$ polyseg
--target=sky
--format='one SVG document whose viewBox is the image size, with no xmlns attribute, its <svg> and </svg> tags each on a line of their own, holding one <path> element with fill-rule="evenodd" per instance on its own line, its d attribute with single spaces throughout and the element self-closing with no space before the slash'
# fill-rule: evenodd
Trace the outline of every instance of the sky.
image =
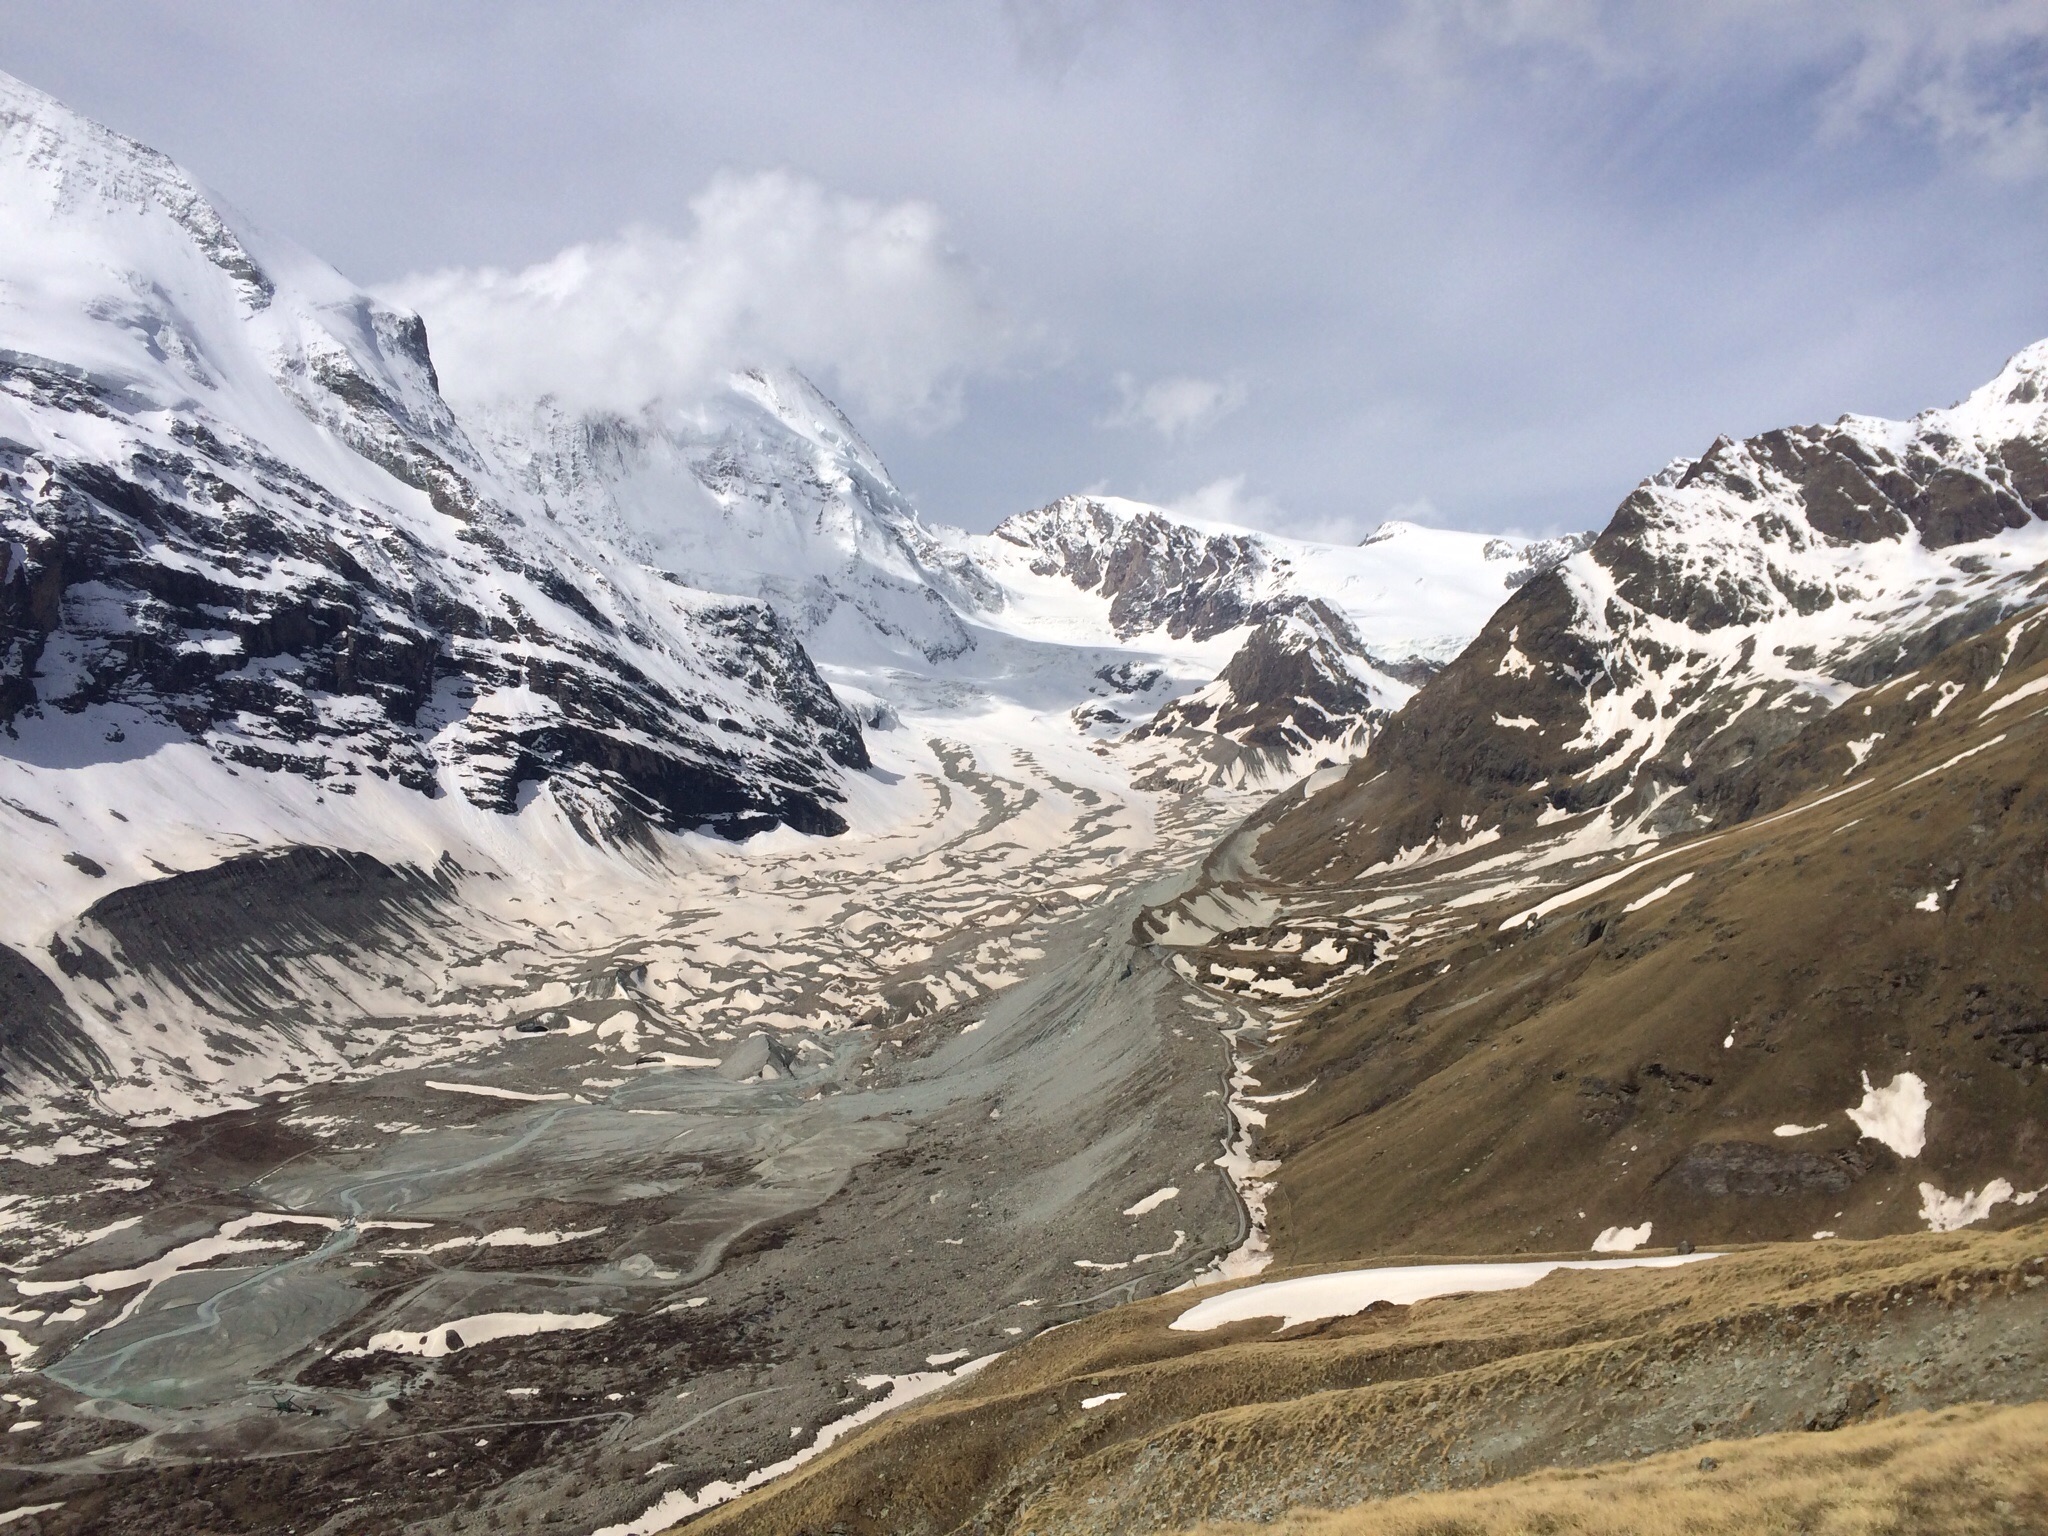
<svg viewBox="0 0 2048 1536">
<path fill-rule="evenodd" d="M 1715 438 L 1856 412 L 1899 416 L 1957 399 L 2048 328 L 2048 0 L 1731 0 L 1687 6 L 1571 0 L 1248 0 L 410 1 L 0 0 L 0 67 L 171 155 L 242 212 L 425 314 L 444 385 L 459 407 L 549 393 L 587 410 L 685 403 L 733 365 L 793 363 L 840 401 L 929 519 L 977 528 L 1070 491 L 1114 492 L 1307 537 L 1356 540 L 1386 518 L 1535 534 L 1601 526 L 1635 481 Z"/>
</svg>

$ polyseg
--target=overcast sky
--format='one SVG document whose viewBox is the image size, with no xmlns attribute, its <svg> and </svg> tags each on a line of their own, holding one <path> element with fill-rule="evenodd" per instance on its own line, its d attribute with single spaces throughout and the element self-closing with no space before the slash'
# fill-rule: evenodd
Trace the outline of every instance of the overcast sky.
<svg viewBox="0 0 2048 1536">
<path fill-rule="evenodd" d="M 254 218 L 424 311 L 451 395 L 555 393 L 601 407 L 683 397 L 734 360 L 794 361 L 841 400 L 930 518 L 978 527 L 1072 489 L 1105 489 L 1312 535 L 1357 538 L 1386 516 L 1535 532 L 1600 525 L 1635 480 L 1714 437 L 1855 411 L 1900 415 L 1957 398 L 2048 325 L 2048 0 L 1771 0 L 1631 5 L 1549 0 L 1329 4 L 1114 0 L 892 0 L 871 4 L 319 0 L 0 0 L 0 67 L 170 154 Z"/>
</svg>

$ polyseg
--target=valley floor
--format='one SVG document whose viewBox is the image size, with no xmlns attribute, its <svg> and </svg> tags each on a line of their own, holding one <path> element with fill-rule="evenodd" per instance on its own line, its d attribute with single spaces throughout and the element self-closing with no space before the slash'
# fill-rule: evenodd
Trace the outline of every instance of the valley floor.
<svg viewBox="0 0 2048 1536">
<path fill-rule="evenodd" d="M 654 1530 L 843 1431 L 1058 1323 L 1189 1280 L 1246 1238 L 1243 1205 L 1218 1156 L 1228 1135 L 1228 1006 L 1186 1002 L 1181 981 L 1132 937 L 1136 913 L 1183 884 L 1195 853 L 1251 803 L 1246 794 L 1141 795 L 1081 737 L 1022 748 L 1008 720 L 975 734 L 896 733 L 862 830 L 830 843 L 779 835 L 669 875 L 668 892 L 534 888 L 524 948 L 479 955 L 469 974 L 525 1001 L 459 1033 L 431 1015 L 392 1018 L 380 1047 L 327 1080 L 218 1114 L 138 1123 L 82 1102 L 64 1127 L 17 1126 L 0 1233 L 18 1294 L 0 1314 L 11 1361 L 0 1444 L 0 1505 L 29 1533 L 136 1530 L 348 1532 L 500 1530 L 508 1519 L 566 1529 Z M 579 951 L 557 916 L 617 939 Z M 436 938 L 477 926 L 473 905 Z"/>
</svg>

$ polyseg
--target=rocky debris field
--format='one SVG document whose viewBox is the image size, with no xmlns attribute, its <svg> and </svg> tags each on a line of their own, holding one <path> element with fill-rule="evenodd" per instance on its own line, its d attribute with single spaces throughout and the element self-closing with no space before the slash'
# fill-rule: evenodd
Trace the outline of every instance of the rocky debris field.
<svg viewBox="0 0 2048 1536">
<path fill-rule="evenodd" d="M 56 1506 L 22 1521 L 26 1533 L 135 1529 L 157 1520 L 206 1531 L 497 1531 L 509 1520 L 587 1530 L 634 1520 L 808 1451 L 831 1424 L 925 1390 L 1064 1321 L 1189 1280 L 1247 1238 L 1244 1205 L 1220 1154 L 1231 1131 L 1227 1005 L 1197 997 L 1132 931 L 1231 802 L 1114 800 L 1020 755 L 1006 772 L 984 771 L 973 751 L 938 743 L 927 818 L 881 849 L 835 844 L 704 876 L 607 953 L 561 956 L 552 981 L 527 980 L 529 1003 L 457 1049 L 406 1063 L 433 1024 L 400 1018 L 351 1075 L 226 1113 L 141 1126 L 75 1103 L 60 1137 L 34 1121 L 12 1122 L 0 1249 L 12 1281 L 0 1318 L 11 1361 L 0 1502 Z"/>
</svg>

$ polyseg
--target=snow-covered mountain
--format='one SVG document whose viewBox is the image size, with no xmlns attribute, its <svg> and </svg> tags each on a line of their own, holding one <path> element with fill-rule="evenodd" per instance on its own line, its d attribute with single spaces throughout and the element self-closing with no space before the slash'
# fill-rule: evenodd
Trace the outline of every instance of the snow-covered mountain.
<svg viewBox="0 0 2048 1536">
<path fill-rule="evenodd" d="M 226 207 L 166 158 L 0 77 L 0 729 L 0 823 L 20 884 L 0 923 L 1 1063 L 15 1080 L 122 1082 L 119 1103 L 205 1102 L 354 1068 L 366 1034 L 399 1017 L 438 1020 L 411 1048 L 434 1057 L 619 934 L 631 903 L 708 860 L 700 833 L 733 840 L 774 827 L 878 837 L 929 817 L 963 750 L 991 765 L 1056 759 L 1149 822 L 1161 798 L 1222 795 L 1179 819 L 1228 816 L 1302 771 L 1346 760 L 1554 547 L 1390 524 L 1355 550 L 1307 544 L 1114 499 L 1073 497 L 979 536 L 925 524 L 849 420 L 798 374 L 754 369 L 707 400 L 655 403 L 630 416 L 578 414 L 556 402 L 444 398 L 423 322 Z M 541 952 L 520 891 L 563 903 Z"/>
<path fill-rule="evenodd" d="M 222 209 L 169 162 L 10 80 L 0 84 L 0 371 L 0 459 L 9 550 L 0 601 L 9 646 L 0 674 L 0 707 L 25 753 L 128 759 L 163 741 L 188 740 L 213 758 L 346 794 L 366 775 L 508 812 L 539 787 L 584 822 L 838 827 L 831 763 L 864 764 L 859 732 L 771 609 L 679 583 L 626 550 L 553 523 L 502 484 L 440 398 L 420 321 L 360 293 L 323 264 Z"/>
<path fill-rule="evenodd" d="M 1000 599 L 999 591 L 967 557 L 942 549 L 851 422 L 801 374 L 755 370 L 737 375 L 724 395 L 682 406 L 653 404 L 631 419 L 611 414 L 570 415 L 551 399 L 534 404 L 491 403 L 468 414 L 494 458 L 562 524 L 704 589 L 743 592 L 769 602 L 815 652 L 848 664 L 868 659 L 922 667 L 957 657 L 975 644 L 957 610 Z"/>
<path fill-rule="evenodd" d="M 1324 545 L 1203 519 L 1123 498 L 1074 495 L 1003 521 L 990 535 L 939 534 L 946 548 L 969 560 L 999 588 L 980 621 L 1012 635 L 1137 650 L 1152 660 L 1099 671 L 1074 722 L 1117 745 L 1141 786 L 1184 791 L 1204 786 L 1281 786 L 1307 772 L 1347 762 L 1364 751 L 1382 723 L 1461 648 L 1509 594 L 1590 542 L 1590 535 L 1531 541 L 1386 521 L 1358 546 Z"/>
<path fill-rule="evenodd" d="M 1520 587 L 1465 650 L 1388 720 L 1362 759 L 1275 797 L 1220 843 L 1196 878 L 1136 923 L 1191 988 L 1234 1007 L 1260 1040 L 1238 1069 L 1261 1088 L 1253 1156 L 1276 1251 L 1295 1262 L 1351 1254 L 1830 1240 L 2026 1219 L 2048 1173 L 2028 1128 L 2037 1115 L 2043 789 L 2039 751 L 2048 708 L 2048 343 L 2035 344 L 1960 403 L 1897 423 L 1858 416 L 1714 445 L 1642 481 L 1591 546 Z M 1888 1095 L 1912 1099 L 1909 1135 L 1869 1110 Z M 1359 1170 L 1372 1170 L 1374 1199 L 1357 1200 Z"/>
<path fill-rule="evenodd" d="M 1345 858 L 1366 865 L 1605 808 L 1608 820 L 1647 836 L 1699 825 L 1725 809 L 1745 766 L 1860 689 L 1906 672 L 1953 643 L 2041 600 L 2048 574 L 2048 343 L 2037 342 L 1961 403 L 1898 422 L 1862 417 L 1715 443 L 1698 459 L 1676 461 L 1636 487 L 1592 546 L 1524 586 L 1487 621 L 1477 639 L 1390 726 L 1361 777 L 1387 769 L 1372 797 L 1339 814 L 1357 822 Z"/>
<path fill-rule="evenodd" d="M 1367 652 L 1386 664 L 1421 662 L 1423 667 L 1390 667 L 1415 683 L 1456 654 L 1508 593 L 1589 542 L 1589 537 L 1529 541 L 1388 521 L 1356 547 L 1313 543 L 1193 517 L 1125 498 L 1072 496 L 1005 520 L 989 535 L 964 542 L 978 564 L 1002 581 L 1008 601 L 1040 625 L 1064 623 L 1128 641 L 1145 635 L 1200 642 L 1253 626 L 1316 598 L 1348 617 Z M 1077 606 L 1072 591 L 1094 600 Z"/>
</svg>

